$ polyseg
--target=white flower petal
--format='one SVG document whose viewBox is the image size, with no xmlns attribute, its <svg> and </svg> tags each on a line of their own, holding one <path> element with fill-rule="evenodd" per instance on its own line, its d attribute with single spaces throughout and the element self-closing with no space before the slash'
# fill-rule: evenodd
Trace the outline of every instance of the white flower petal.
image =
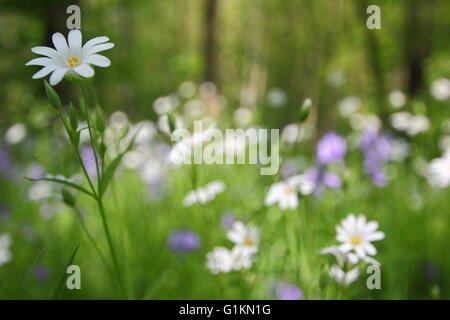
<svg viewBox="0 0 450 320">
<path fill-rule="evenodd" d="M 377 251 L 375 247 L 370 243 L 365 243 L 364 245 L 364 249 L 366 250 L 368 254 L 373 256 L 376 255 Z"/>
<path fill-rule="evenodd" d="M 52 37 L 53 44 L 57 51 L 62 52 L 64 52 L 68 50 L 68 45 L 64 36 L 60 33 L 54 33 Z"/>
<path fill-rule="evenodd" d="M 74 71 L 80 75 L 87 78 L 92 77 L 95 73 L 92 67 L 91 67 L 87 64 L 83 64 L 73 68 L 73 72 Z"/>
<path fill-rule="evenodd" d="M 86 50 L 87 54 L 89 55 L 103 51 L 110 49 L 114 47 L 114 43 L 103 43 L 94 46 L 88 50 Z"/>
<path fill-rule="evenodd" d="M 46 76 L 58 68 L 54 65 L 49 65 L 47 66 L 46 66 L 40 70 L 32 76 L 33 79 L 37 79 L 42 78 Z"/>
<path fill-rule="evenodd" d="M 82 35 L 80 31 L 81 30 L 74 29 L 69 32 L 68 39 L 68 44 L 71 49 L 80 49 L 82 44 Z"/>
<path fill-rule="evenodd" d="M 367 241 L 376 241 L 384 239 L 385 235 L 383 232 L 379 231 L 368 235 L 366 238 Z"/>
<path fill-rule="evenodd" d="M 41 57 L 33 59 L 26 63 L 26 66 L 32 65 L 45 66 L 53 64 L 53 60 L 49 58 L 45 57 Z"/>
<path fill-rule="evenodd" d="M 100 36 L 102 37 L 97 37 L 90 40 L 86 42 L 82 48 L 87 51 L 90 49 L 94 46 L 101 43 L 107 42 L 109 39 L 109 38 L 105 36 Z"/>
<path fill-rule="evenodd" d="M 53 86 L 57 84 L 61 81 L 68 70 L 69 69 L 63 69 L 57 68 L 59 69 L 54 70 L 51 76 L 50 77 L 50 84 Z"/>
<path fill-rule="evenodd" d="M 58 55 L 57 51 L 54 49 L 49 47 L 43 46 L 36 46 L 31 49 L 32 52 L 38 54 L 46 56 L 50 58 L 56 58 Z"/>
<path fill-rule="evenodd" d="M 94 55 L 90 55 L 85 61 L 85 63 L 87 63 L 95 65 L 101 67 L 106 67 L 110 66 L 111 62 L 108 58 L 101 55 L 95 54 Z"/>
</svg>

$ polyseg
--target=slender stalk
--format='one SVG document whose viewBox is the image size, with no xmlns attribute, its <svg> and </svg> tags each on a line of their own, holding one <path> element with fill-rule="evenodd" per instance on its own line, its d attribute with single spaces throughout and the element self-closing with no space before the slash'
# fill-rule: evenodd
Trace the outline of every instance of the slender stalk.
<svg viewBox="0 0 450 320">
<path fill-rule="evenodd" d="M 79 160 L 81 166 L 84 174 L 87 180 L 93 194 L 94 194 L 96 198 L 97 196 L 96 190 L 90 178 L 80 154 L 78 148 L 79 147 L 74 144 L 73 143 L 71 139 L 70 140 L 71 144 L 73 147 L 78 160 Z M 62 121 L 67 133 L 70 138 L 70 131 L 67 124 L 62 115 L 61 112 L 57 112 L 61 120 Z"/>
<path fill-rule="evenodd" d="M 86 114 L 86 118 L 88 130 L 90 138 L 90 141 L 93 153 L 94 153 L 94 157 L 96 166 L 98 187 L 100 193 L 100 182 L 102 174 L 102 173 L 99 168 L 99 163 L 95 146 L 92 131 L 92 127 L 90 122 L 90 118 L 88 114 Z M 86 107 L 87 109 L 88 105 L 86 90 L 84 84 L 81 84 L 81 88 L 84 101 Z"/>
<path fill-rule="evenodd" d="M 115 249 L 110 232 L 103 204 L 103 201 L 101 197 L 97 199 L 97 201 L 102 220 L 102 224 L 106 235 L 109 248 L 113 263 L 121 289 L 125 297 L 126 298 L 127 298 L 127 294 L 123 283 L 121 274 L 117 257 Z"/>
</svg>

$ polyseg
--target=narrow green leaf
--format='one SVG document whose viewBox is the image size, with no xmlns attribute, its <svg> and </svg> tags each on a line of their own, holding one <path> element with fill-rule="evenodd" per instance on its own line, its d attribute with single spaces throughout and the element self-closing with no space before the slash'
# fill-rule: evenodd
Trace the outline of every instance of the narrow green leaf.
<svg viewBox="0 0 450 320">
<path fill-rule="evenodd" d="M 77 131 L 78 125 L 78 117 L 75 109 L 72 103 L 70 103 L 69 108 L 69 118 L 71 127 L 73 132 Z"/>
<path fill-rule="evenodd" d="M 17 299 L 20 299 L 22 296 L 32 274 L 34 270 L 40 261 L 42 257 L 46 250 L 44 247 L 39 253 L 29 269 L 21 288 L 21 289 L 17 297 Z"/>
<path fill-rule="evenodd" d="M 100 183 L 99 194 L 100 197 L 105 193 L 113 176 L 123 157 L 128 151 L 130 151 L 133 145 L 138 132 L 139 132 L 140 128 L 137 129 L 131 141 L 125 150 L 116 157 L 108 166 L 104 174 L 101 179 Z"/>
<path fill-rule="evenodd" d="M 105 121 L 104 117 L 103 112 L 99 105 L 96 105 L 96 125 L 99 132 L 103 133 L 106 127 Z"/>
<path fill-rule="evenodd" d="M 52 107 L 58 110 L 60 109 L 62 104 L 59 96 L 57 93 L 49 83 L 45 80 L 44 79 L 44 84 L 47 97 Z"/>
<path fill-rule="evenodd" d="M 72 265 L 78 250 L 80 246 L 80 244 L 78 244 L 72 254 L 65 268 L 58 284 L 56 287 L 52 296 L 52 299 L 55 300 L 59 298 L 61 294 L 65 278 L 66 278 L 66 271 L 69 266 Z"/>
<path fill-rule="evenodd" d="M 28 180 L 33 181 L 48 181 L 57 183 L 62 184 L 69 187 L 73 188 L 90 196 L 94 198 L 95 200 L 96 196 L 89 191 L 82 187 L 76 184 L 66 180 L 63 180 L 55 178 L 42 178 L 36 179 L 28 177 L 24 177 Z"/>
</svg>

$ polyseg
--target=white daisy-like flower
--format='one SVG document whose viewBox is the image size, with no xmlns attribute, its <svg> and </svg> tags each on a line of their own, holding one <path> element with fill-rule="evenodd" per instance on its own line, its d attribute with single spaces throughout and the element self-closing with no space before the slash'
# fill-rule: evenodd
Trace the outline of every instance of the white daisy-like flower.
<svg viewBox="0 0 450 320">
<path fill-rule="evenodd" d="M 33 65 L 42 66 L 43 68 L 32 76 L 33 79 L 43 78 L 51 73 L 50 80 L 50 85 L 56 85 L 63 79 L 66 74 L 78 77 L 90 78 L 95 74 L 94 70 L 91 65 L 102 67 L 107 67 L 112 63 L 109 59 L 97 53 L 113 48 L 115 44 L 108 42 L 109 38 L 105 36 L 96 37 L 88 41 L 82 46 L 82 33 L 78 30 L 71 30 L 68 35 L 68 42 L 61 33 L 54 33 L 52 39 L 55 49 L 43 46 L 32 47 L 31 51 L 44 57 L 34 58 L 25 65 Z"/>
<path fill-rule="evenodd" d="M 432 160 L 425 171 L 426 178 L 431 186 L 438 188 L 447 188 L 450 184 L 450 150 L 448 150 L 442 157 Z"/>
<path fill-rule="evenodd" d="M 7 234 L 1 234 L 0 237 L 0 266 L 8 262 L 12 259 L 12 254 L 10 250 L 11 243 L 11 239 L 9 235 Z"/>
<path fill-rule="evenodd" d="M 235 221 L 227 233 L 227 238 L 234 243 L 239 246 L 253 253 L 257 252 L 260 233 L 260 231 L 254 224 L 248 223 L 247 225 L 239 221 Z"/>
<path fill-rule="evenodd" d="M 169 161 L 174 164 L 180 165 L 181 164 L 191 164 L 191 157 L 194 153 L 195 148 L 201 147 L 204 143 L 209 141 L 213 136 L 216 130 L 214 126 L 210 126 L 210 127 L 204 130 L 196 132 L 192 135 L 188 134 L 187 130 L 183 128 L 177 129 L 172 133 L 172 138 L 180 134 L 183 136 L 173 147 L 169 155 Z"/>
<path fill-rule="evenodd" d="M 283 210 L 290 209 L 295 209 L 298 207 L 299 201 L 297 193 L 299 192 L 304 195 L 312 194 L 315 186 L 305 175 L 297 175 L 289 178 L 285 181 L 280 181 L 275 183 L 271 185 L 265 199 L 265 205 L 270 206 L 276 203 L 278 203 L 279 208 Z"/>
<path fill-rule="evenodd" d="M 204 204 L 215 199 L 215 197 L 226 189 L 226 185 L 220 181 L 213 181 L 205 186 L 194 190 L 190 192 L 186 196 L 183 201 L 184 206 L 188 207 L 196 203 Z"/>
<path fill-rule="evenodd" d="M 351 252 L 343 252 L 339 246 L 333 246 L 335 245 L 325 248 L 320 251 L 321 254 L 332 254 L 336 259 L 338 266 L 342 267 L 346 265 L 348 266 L 352 266 L 356 264 L 360 261 L 362 261 L 368 264 L 373 265 L 379 266 L 381 265 L 378 261 L 373 258 L 369 256 L 359 257 L 355 253 Z"/>
<path fill-rule="evenodd" d="M 251 252 L 241 246 L 234 246 L 231 250 L 224 247 L 218 247 L 214 248 L 212 252 L 208 253 L 206 266 L 213 274 L 222 273 L 220 272 L 226 273 L 232 271 L 236 271 L 244 269 L 249 269 L 253 262 L 253 256 Z"/>
<path fill-rule="evenodd" d="M 377 231 L 378 227 L 378 223 L 374 221 L 367 222 L 365 215 L 360 214 L 357 218 L 354 214 L 349 214 L 336 228 L 337 233 L 336 240 L 342 243 L 339 248 L 344 254 L 353 250 L 359 258 L 363 258 L 368 255 L 372 256 L 376 255 L 377 251 L 375 247 L 371 242 L 384 239 L 385 235 L 382 231 Z"/>
<path fill-rule="evenodd" d="M 391 124 L 396 130 L 406 132 L 408 135 L 413 136 L 426 131 L 430 128 L 430 121 L 426 116 L 422 115 L 414 115 L 405 111 L 395 113 L 390 116 L 390 120 Z"/>
<path fill-rule="evenodd" d="M 358 278 L 359 274 L 358 266 L 353 268 L 348 271 L 344 271 L 342 268 L 337 265 L 332 265 L 329 270 L 328 273 L 331 278 L 335 279 L 335 281 L 344 286 L 347 286 L 352 283 Z"/>
</svg>

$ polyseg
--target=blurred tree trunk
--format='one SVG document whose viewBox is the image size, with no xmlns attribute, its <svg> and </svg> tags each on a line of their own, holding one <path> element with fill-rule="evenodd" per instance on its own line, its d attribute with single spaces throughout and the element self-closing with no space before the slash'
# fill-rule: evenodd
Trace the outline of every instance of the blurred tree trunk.
<svg viewBox="0 0 450 320">
<path fill-rule="evenodd" d="M 374 82 L 374 92 L 380 118 L 384 121 L 387 119 L 388 114 L 386 102 L 386 97 L 385 78 L 380 55 L 380 47 L 376 35 L 378 30 L 371 30 L 367 28 L 366 23 L 368 17 L 369 17 L 366 11 L 368 7 L 371 3 L 367 0 L 356 1 L 357 6 L 356 7 L 362 19 L 362 22 L 365 33 L 366 53 L 370 69 Z M 381 21 L 383 21 L 383 15 L 381 12 Z"/>
<path fill-rule="evenodd" d="M 216 47 L 217 43 L 216 39 L 217 21 L 218 4 L 219 0 L 206 0 L 205 9 L 205 15 L 204 19 L 205 27 L 204 54 L 205 71 L 204 76 L 205 81 L 210 81 L 218 85 L 219 77 L 218 73 L 217 56 L 217 49 Z"/>
<path fill-rule="evenodd" d="M 420 93 L 424 86 L 425 80 L 424 76 L 427 58 L 430 54 L 433 28 L 433 13 L 435 9 L 437 1 L 433 0 L 424 1 L 414 0 L 409 0 L 405 2 L 404 12 L 405 10 L 405 40 L 404 47 L 406 79 L 406 85 L 407 91 L 410 96 L 414 96 Z"/>
</svg>

